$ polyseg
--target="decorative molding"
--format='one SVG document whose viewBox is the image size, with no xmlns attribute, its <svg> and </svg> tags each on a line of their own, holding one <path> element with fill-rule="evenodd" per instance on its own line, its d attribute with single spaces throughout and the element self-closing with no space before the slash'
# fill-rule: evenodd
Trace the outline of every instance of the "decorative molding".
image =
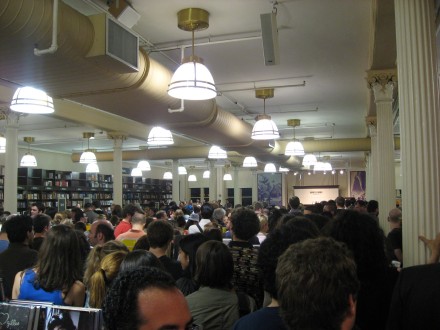
<svg viewBox="0 0 440 330">
<path fill-rule="evenodd" d="M 127 134 L 123 132 L 117 131 L 113 131 L 111 132 L 107 132 L 107 137 L 110 139 L 117 140 L 121 140 L 123 141 L 127 139 Z"/>
<path fill-rule="evenodd" d="M 367 71 L 367 77 L 366 79 L 368 84 L 368 88 L 373 89 L 373 88 L 376 84 L 380 85 L 384 90 L 388 84 L 391 83 L 395 86 L 397 85 L 397 69 L 390 69 L 386 70 L 371 70 Z"/>
<path fill-rule="evenodd" d="M 365 117 L 365 120 L 368 127 L 371 126 L 377 127 L 377 117 L 375 116 L 369 116 Z"/>
</svg>

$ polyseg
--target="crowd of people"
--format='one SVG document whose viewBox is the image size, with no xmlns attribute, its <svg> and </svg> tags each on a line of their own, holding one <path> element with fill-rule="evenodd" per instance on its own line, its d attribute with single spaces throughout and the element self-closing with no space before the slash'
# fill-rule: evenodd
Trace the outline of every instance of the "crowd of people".
<svg viewBox="0 0 440 330">
<path fill-rule="evenodd" d="M 390 232 L 386 237 L 377 219 L 379 207 L 377 201 L 352 201 L 341 198 L 303 207 L 298 197 L 292 196 L 287 207 L 270 207 L 258 201 L 251 206 L 221 205 L 219 201 L 199 203 L 172 202 L 159 210 L 128 204 L 124 208 L 114 205 L 108 215 L 102 211 L 98 202 L 85 204 L 84 209 L 77 207 L 63 213 L 46 214 L 43 204 L 33 203 L 29 215 L 3 215 L 0 236 L 0 276 L 4 300 L 44 301 L 59 305 L 102 309 L 106 329 L 236 329 L 339 329 L 435 329 L 440 327 L 440 315 L 435 312 L 440 298 L 440 234 L 434 239 L 419 237 L 432 252 L 428 265 L 404 268 L 401 230 L 402 212 L 397 208 L 389 211 Z"/>
</svg>

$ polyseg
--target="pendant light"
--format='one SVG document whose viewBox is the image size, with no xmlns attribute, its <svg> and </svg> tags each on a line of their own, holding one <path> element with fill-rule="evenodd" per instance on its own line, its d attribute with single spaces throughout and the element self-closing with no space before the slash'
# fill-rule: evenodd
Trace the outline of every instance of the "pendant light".
<svg viewBox="0 0 440 330">
<path fill-rule="evenodd" d="M 186 175 L 187 173 L 187 171 L 185 167 L 181 165 L 181 166 L 178 167 L 178 174 L 181 175 Z"/>
<path fill-rule="evenodd" d="M 210 177 L 210 171 L 209 170 L 205 170 L 203 173 L 203 176 L 201 176 L 205 179 L 209 179 Z"/>
<path fill-rule="evenodd" d="M 142 170 L 140 168 L 136 167 L 132 169 L 131 172 L 131 176 L 134 177 L 142 177 Z"/>
<path fill-rule="evenodd" d="M 289 169 L 281 166 L 279 166 L 278 172 L 283 173 L 284 172 L 285 173 L 289 172 Z"/>
<path fill-rule="evenodd" d="M 225 173 L 223 177 L 223 180 L 226 181 L 232 181 L 232 176 L 229 172 L 229 169 L 230 165 L 225 165 Z"/>
<path fill-rule="evenodd" d="M 49 114 L 54 112 L 53 99 L 44 92 L 44 91 L 30 87 L 19 87 L 15 92 L 10 105 L 10 110 L 17 112 L 32 114 Z"/>
<path fill-rule="evenodd" d="M 276 166 L 272 163 L 267 163 L 264 168 L 264 172 L 267 173 L 274 173 L 278 172 L 276 170 Z"/>
<path fill-rule="evenodd" d="M 99 173 L 99 167 L 97 163 L 89 163 L 88 165 L 87 163 L 86 169 L 86 173 Z"/>
<path fill-rule="evenodd" d="M 137 168 L 138 168 L 142 171 L 151 171 L 151 167 L 148 161 L 144 160 L 140 160 L 137 166 Z"/>
<path fill-rule="evenodd" d="M 1 133 L 0 135 L 0 153 L 5 153 L 6 151 L 6 139 Z"/>
<path fill-rule="evenodd" d="M 256 118 L 257 122 L 254 125 L 252 131 L 251 138 L 255 140 L 269 140 L 276 139 L 280 138 L 279 132 L 276 124 L 272 121 L 270 116 L 265 114 L 265 103 L 267 98 L 272 98 L 274 95 L 274 88 L 268 88 L 266 89 L 259 89 L 255 91 L 256 98 L 263 99 L 264 105 L 264 111 L 263 115 L 258 115 Z"/>
<path fill-rule="evenodd" d="M 215 145 L 213 145 L 210 149 L 208 154 L 208 158 L 213 159 L 225 159 L 227 158 L 227 154 L 226 151 L 219 147 Z"/>
<path fill-rule="evenodd" d="M 251 156 L 248 156 L 244 158 L 242 167 L 257 167 L 258 165 L 257 161 L 256 161 L 255 157 Z"/>
<path fill-rule="evenodd" d="M 303 156 L 305 155 L 304 148 L 301 142 L 297 141 L 295 135 L 295 128 L 300 125 L 300 120 L 298 119 L 288 119 L 287 122 L 288 126 L 293 127 L 293 141 L 290 141 L 286 146 L 285 151 L 285 155 L 288 156 Z"/>
<path fill-rule="evenodd" d="M 192 32 L 192 55 L 189 57 L 184 57 L 180 66 L 175 72 L 168 87 L 168 94 L 175 98 L 190 100 L 204 100 L 211 99 L 217 96 L 215 84 L 211 73 L 203 63 L 203 60 L 194 54 L 194 32 L 209 28 L 209 14 L 206 10 L 198 8 L 181 9 L 178 13 L 178 25 L 179 29 Z"/>
<path fill-rule="evenodd" d="M 171 180 L 173 179 L 173 175 L 172 172 L 168 171 L 166 171 L 163 176 L 163 179 L 166 180 Z"/>
<path fill-rule="evenodd" d="M 87 140 L 87 149 L 81 154 L 79 162 L 83 164 L 96 163 L 97 161 L 96 156 L 92 149 L 90 149 L 89 143 L 90 139 L 94 139 L 94 133 L 92 132 L 83 132 L 83 138 L 86 138 Z"/>
<path fill-rule="evenodd" d="M 302 164 L 304 166 L 312 166 L 316 164 L 317 162 L 316 156 L 315 156 L 312 154 L 306 154 L 303 159 Z"/>
<path fill-rule="evenodd" d="M 28 151 L 22 158 L 20 162 L 20 166 L 25 167 L 35 167 L 37 166 L 37 162 L 35 157 L 30 151 L 30 144 L 35 141 L 33 137 L 24 137 L 24 140 L 27 144 L 28 142 Z"/>
<path fill-rule="evenodd" d="M 158 126 L 152 128 L 148 136 L 147 143 L 151 146 L 159 146 L 170 145 L 174 144 L 174 142 L 173 137 L 171 131 Z"/>
</svg>

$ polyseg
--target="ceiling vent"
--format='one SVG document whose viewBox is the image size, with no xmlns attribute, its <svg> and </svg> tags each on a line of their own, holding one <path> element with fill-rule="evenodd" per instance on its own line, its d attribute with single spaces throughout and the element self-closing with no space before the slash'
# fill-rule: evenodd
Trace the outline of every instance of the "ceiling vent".
<svg viewBox="0 0 440 330">
<path fill-rule="evenodd" d="M 112 62 L 113 66 L 117 72 L 126 73 L 138 71 L 138 64 L 139 40 L 138 36 L 106 14 L 97 14 L 89 17 L 94 27 L 95 32 L 93 45 L 87 56 L 90 59 L 101 63 L 103 61 Z"/>
</svg>

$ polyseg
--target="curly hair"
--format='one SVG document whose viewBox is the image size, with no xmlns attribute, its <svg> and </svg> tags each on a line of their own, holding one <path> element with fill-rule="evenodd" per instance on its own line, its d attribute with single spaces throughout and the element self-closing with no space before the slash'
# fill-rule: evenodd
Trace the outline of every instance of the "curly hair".
<svg viewBox="0 0 440 330">
<path fill-rule="evenodd" d="M 277 266 L 278 258 L 292 244 L 297 243 L 310 238 L 315 238 L 319 236 L 319 231 L 314 224 L 307 219 L 302 217 L 297 217 L 291 219 L 273 230 L 262 243 L 260 247 L 257 262 L 259 268 L 263 279 L 264 289 L 270 294 L 272 298 L 277 299 L 277 291 L 275 283 L 275 271 Z"/>
<path fill-rule="evenodd" d="M 144 267 L 133 270 L 130 270 L 120 273 L 114 281 L 105 298 L 103 309 L 104 322 L 107 330 L 128 330 L 137 329 L 140 323 L 138 305 L 138 296 L 140 292 L 148 288 L 158 288 L 166 290 L 171 290 L 176 288 L 173 278 L 166 272 L 154 267 Z"/>
<path fill-rule="evenodd" d="M 258 233 L 260 229 L 260 224 L 259 219 L 257 215 L 254 211 L 242 208 L 238 208 L 240 209 L 235 209 L 232 213 L 231 218 L 232 230 L 235 236 L 239 239 L 247 241 Z"/>
</svg>

